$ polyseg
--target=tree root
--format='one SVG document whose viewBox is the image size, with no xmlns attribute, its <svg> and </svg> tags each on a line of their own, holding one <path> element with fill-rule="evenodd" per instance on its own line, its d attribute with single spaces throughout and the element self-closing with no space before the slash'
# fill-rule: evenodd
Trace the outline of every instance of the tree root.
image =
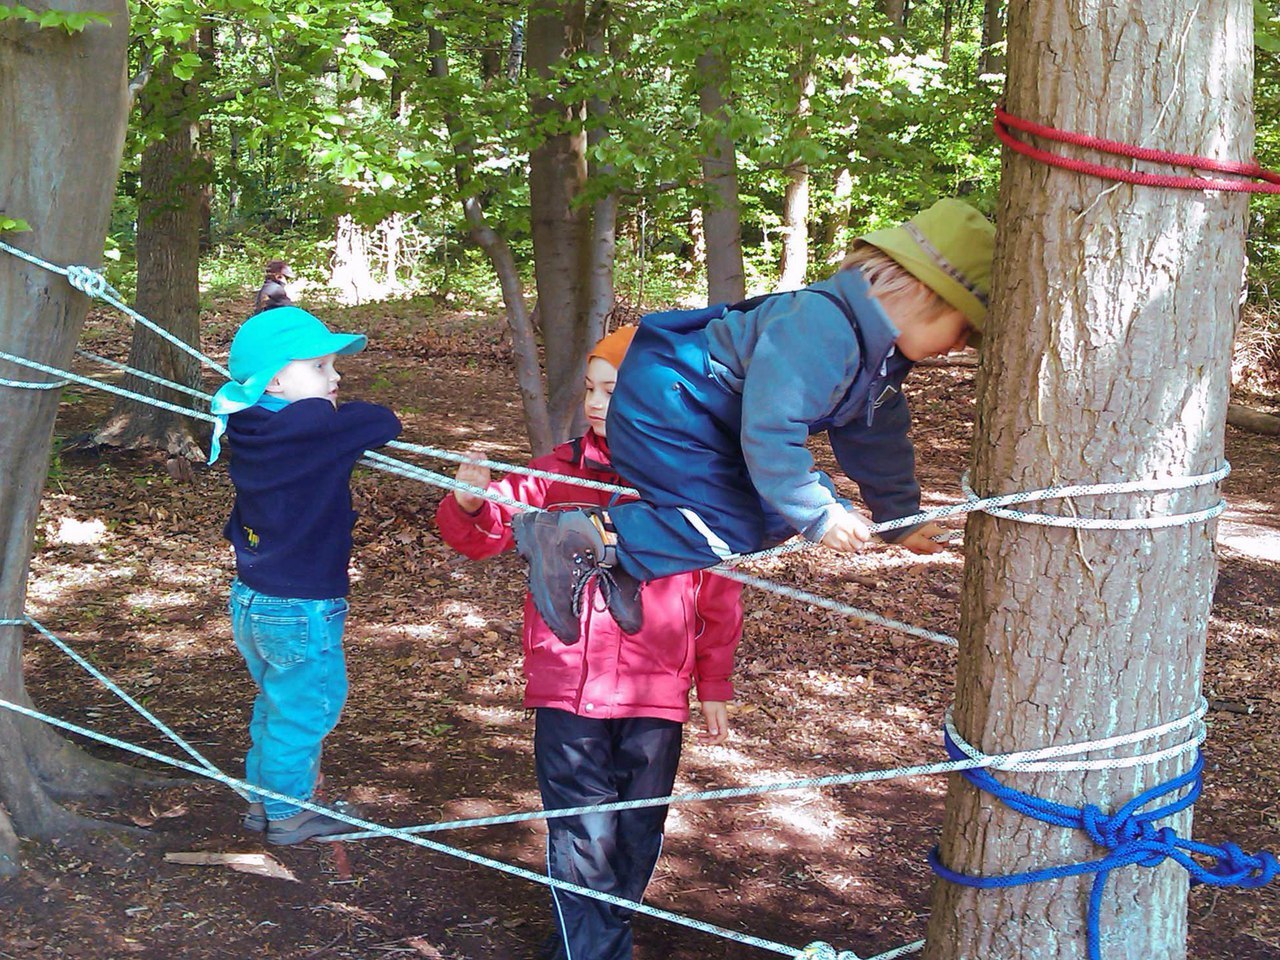
<svg viewBox="0 0 1280 960">
<path fill-rule="evenodd" d="M 28 765 L 50 796 L 58 800 L 81 799 L 110 799 L 130 789 L 151 789 L 172 785 L 174 781 L 170 778 L 114 761 L 103 760 L 93 756 L 46 725 L 33 720 L 20 724 Z"/>
<path fill-rule="evenodd" d="M 15 876 L 20 872 L 19 853 L 19 840 L 13 829 L 7 813 L 3 806 L 0 806 L 0 880 Z"/>
<path fill-rule="evenodd" d="M 79 448 L 92 449 L 108 446 L 129 450 L 158 451 L 168 454 L 169 458 L 182 459 L 195 462 L 205 462 L 206 456 L 186 421 L 174 415 L 146 416 L 116 412 L 98 430 L 76 438 L 74 442 Z"/>
</svg>

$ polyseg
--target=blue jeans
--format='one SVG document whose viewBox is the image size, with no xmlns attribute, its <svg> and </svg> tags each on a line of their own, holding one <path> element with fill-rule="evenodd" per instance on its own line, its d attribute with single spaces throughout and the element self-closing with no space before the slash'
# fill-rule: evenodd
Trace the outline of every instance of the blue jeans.
<svg viewBox="0 0 1280 960">
<path fill-rule="evenodd" d="M 252 744 L 245 761 L 245 778 L 249 783 L 304 800 L 310 800 L 319 774 L 322 740 L 336 727 L 348 690 L 342 638 L 348 605 L 344 598 L 320 600 L 278 598 L 254 591 L 237 579 L 231 586 L 229 606 L 233 636 L 259 692 L 254 701 L 249 729 Z M 300 808 L 284 801 L 264 799 L 268 820 L 280 820 L 299 812 Z"/>
</svg>

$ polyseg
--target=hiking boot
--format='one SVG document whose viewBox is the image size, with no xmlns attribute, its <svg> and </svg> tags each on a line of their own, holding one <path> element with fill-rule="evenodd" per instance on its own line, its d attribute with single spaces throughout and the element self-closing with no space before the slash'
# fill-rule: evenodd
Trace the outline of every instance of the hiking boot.
<svg viewBox="0 0 1280 960">
<path fill-rule="evenodd" d="M 250 831 L 260 832 L 266 829 L 268 824 L 264 804 L 260 802 L 251 802 L 248 807 L 242 819 L 243 828 Z"/>
<path fill-rule="evenodd" d="M 640 596 L 643 583 L 618 565 L 600 568 L 599 579 L 608 610 L 624 634 L 637 634 L 643 628 L 643 610 Z"/>
<path fill-rule="evenodd" d="M 355 827 L 319 811 L 303 810 L 285 819 L 268 821 L 266 828 L 266 842 L 275 845 L 291 845 L 308 839 L 355 831 Z"/>
<path fill-rule="evenodd" d="M 598 571 L 605 552 L 603 537 L 586 510 L 529 512 L 519 513 L 511 519 L 517 552 L 529 562 L 529 590 L 536 608 L 554 634 L 564 643 L 573 644 L 579 640 L 581 597 L 587 583 Z"/>
</svg>

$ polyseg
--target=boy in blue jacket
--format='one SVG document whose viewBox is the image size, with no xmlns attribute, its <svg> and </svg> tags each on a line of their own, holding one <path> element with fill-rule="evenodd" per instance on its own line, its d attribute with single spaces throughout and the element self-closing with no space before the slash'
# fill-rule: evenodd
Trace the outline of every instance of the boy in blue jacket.
<svg viewBox="0 0 1280 960">
<path fill-rule="evenodd" d="M 561 640 L 576 642 L 578 597 L 591 576 L 607 572 L 610 613 L 630 630 L 643 620 L 639 596 L 642 582 L 727 561 L 796 532 L 838 551 L 858 551 L 871 539 L 867 524 L 841 500 L 804 445 L 811 433 L 826 432 L 840 467 L 857 483 L 876 523 L 918 513 L 920 497 L 902 382 L 916 361 L 963 348 L 977 339 L 985 320 L 995 229 L 978 211 L 958 200 L 942 200 L 904 224 L 865 235 L 835 276 L 804 289 L 701 310 L 650 314 L 643 319 L 619 376 L 607 421 L 614 468 L 639 490 L 642 500 L 599 510 L 520 514 L 512 520 L 518 551 L 530 562 L 530 593 L 539 612 Z M 916 553 L 937 553 L 938 524 L 895 530 L 893 540 Z"/>
<path fill-rule="evenodd" d="M 318 318 L 292 305 L 255 314 L 240 327 L 231 344 L 229 367 L 233 379 L 216 393 L 211 408 L 223 421 L 215 427 L 210 463 L 217 458 L 224 430 L 233 450 L 229 472 L 237 494 L 224 534 L 234 547 L 237 569 L 229 601 L 234 639 L 258 688 L 250 724 L 251 747 L 245 760 L 246 781 L 284 795 L 310 801 L 318 779 L 322 740 L 336 725 L 348 691 L 341 638 L 347 613 L 348 573 L 354 522 L 349 483 L 352 469 L 365 452 L 398 437 L 402 426 L 389 408 L 357 401 L 338 404 L 337 356 L 358 353 L 367 344 L 364 334 L 332 334 Z M 279 845 L 350 830 L 343 821 L 278 800 L 251 800 L 244 827 L 266 831 L 266 842 Z"/>
</svg>

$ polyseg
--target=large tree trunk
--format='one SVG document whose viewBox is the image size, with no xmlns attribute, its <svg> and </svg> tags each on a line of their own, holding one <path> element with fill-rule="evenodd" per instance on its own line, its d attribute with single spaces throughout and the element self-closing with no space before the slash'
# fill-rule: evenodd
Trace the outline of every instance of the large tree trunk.
<svg viewBox="0 0 1280 960">
<path fill-rule="evenodd" d="M 58 0 L 57 9 L 70 12 L 105 11 L 112 19 L 110 27 L 96 24 L 74 35 L 13 20 L 0 22 L 0 192 L 7 214 L 27 220 L 33 231 L 5 239 L 58 264 L 99 264 L 123 141 L 128 104 L 125 62 L 129 31 L 125 0 Z M 0 388 L 0 553 L 0 619 L 17 619 L 23 615 L 31 548 L 41 492 L 46 476 L 59 391 Z M 51 798 L 84 785 L 83 773 L 97 765 L 38 724 L 0 709 L 0 877 L 14 874 L 20 865 L 15 833 L 34 840 L 59 835 L 79 821 Z M 0 349 L 65 369 L 70 362 L 89 302 L 63 279 L 7 254 L 0 254 Z M 29 705 L 22 677 L 20 628 L 0 625 L 0 698 Z M 25 381 L 41 377 L 9 368 L 0 375 Z M 33 1 L 31 6 L 46 10 L 52 5 Z"/>
<path fill-rule="evenodd" d="M 1238 194 L 1200 194 L 1112 184 L 1009 156 L 1002 181 L 993 309 L 980 375 L 973 477 L 979 495 L 1060 485 L 1209 473 L 1222 463 L 1232 333 L 1240 292 L 1247 201 Z M 1215 575 L 1214 523 L 1121 532 L 1053 529 L 975 515 L 968 528 L 955 718 L 959 734 L 988 753 L 1097 738 L 1142 729 L 1189 713 L 1197 705 Z M 1249 0 L 1223 0 L 1209 18 L 1175 0 L 1124 6 L 1097 0 L 1018 0 L 1009 4 L 1009 112 L 1068 130 L 1227 160 L 1252 154 L 1252 9 Z M 925 956 L 931 960 L 1075 960 L 1086 956 L 1087 897 L 1092 876 L 986 891 L 938 882 Z M 948 794 L 940 857 L 954 871 L 988 876 L 1093 859 L 1105 854 L 1081 835 L 1020 816 L 955 777 Z M 1110 960 L 1181 960 L 1185 956 L 1187 875 L 1168 862 L 1157 868 L 1126 867 L 1111 874 L 1102 904 L 1103 955 Z M 1103 771 L 998 776 L 1015 788 L 1074 807 L 1091 803 L 1110 813 L 1144 789 L 1167 781 L 1191 765 L 1186 755 L 1158 764 Z M 1193 511 L 1217 499 L 1204 488 L 1160 496 L 1091 497 L 1074 505 L 1080 515 L 1105 518 Z M 1189 811 L 1156 824 L 1189 834 Z M 1049 505 L 1048 512 L 1072 513 L 1071 504 Z"/>
<path fill-rule="evenodd" d="M 168 63 L 162 65 L 141 93 L 143 120 L 160 125 L 164 133 L 143 149 L 139 179 L 137 239 L 137 311 L 190 346 L 199 347 L 199 253 L 207 163 L 196 152 L 198 125 L 191 112 L 195 81 L 185 83 L 172 76 Z M 194 436 L 192 420 L 170 411 L 124 397 L 117 399 L 109 416 L 93 438 L 93 443 L 132 448 L 158 448 L 175 457 L 203 461 L 204 454 Z M 128 365 L 190 387 L 200 386 L 200 361 L 141 325 L 134 327 Z M 187 407 L 190 403 L 188 396 L 128 374 L 122 385 L 135 392 Z"/>
<path fill-rule="evenodd" d="M 703 211 L 703 229 L 706 245 L 706 264 L 709 303 L 740 301 L 745 297 L 745 271 L 743 262 L 735 144 L 727 134 L 729 107 L 726 91 L 731 90 L 731 70 L 725 58 L 715 51 L 699 55 L 696 65 L 702 118 L 715 130 L 711 150 L 702 160 L 703 174 L 710 201 Z"/>
<path fill-rule="evenodd" d="M 783 241 L 778 290 L 795 290 L 804 286 L 809 262 L 808 230 L 810 174 L 808 163 L 798 159 L 787 166 L 788 179 L 784 193 L 782 217 Z M 798 97 L 796 109 L 795 139 L 808 139 L 811 99 L 815 91 L 815 83 L 810 52 L 806 48 L 800 54 L 794 78 Z"/>
<path fill-rule="evenodd" d="M 588 261 L 589 208 L 577 203 L 586 182 L 586 140 L 582 126 L 584 104 L 562 102 L 547 94 L 534 97 L 530 110 L 537 125 L 551 120 L 565 132 L 550 134 L 531 151 L 529 182 L 536 285 L 543 333 L 549 420 L 555 442 L 567 439 L 577 418 L 587 349 L 586 296 L 586 265 Z M 568 0 L 530 12 L 526 61 L 532 74 L 545 80 L 553 76 L 556 66 L 584 45 L 585 9 L 583 0 Z"/>
</svg>

